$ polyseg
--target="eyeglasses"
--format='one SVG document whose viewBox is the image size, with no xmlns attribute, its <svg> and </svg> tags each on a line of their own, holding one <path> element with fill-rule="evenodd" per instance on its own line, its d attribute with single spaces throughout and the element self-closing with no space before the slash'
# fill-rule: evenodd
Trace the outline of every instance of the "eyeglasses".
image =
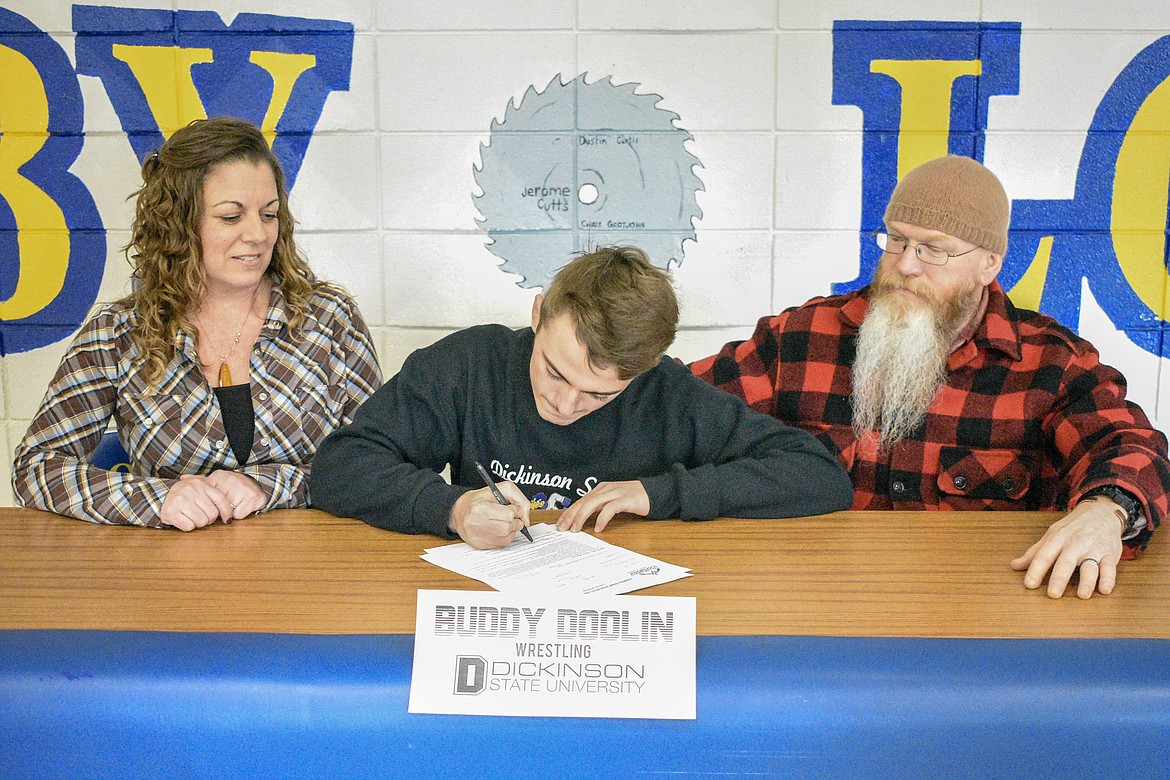
<svg viewBox="0 0 1170 780">
<path fill-rule="evenodd" d="M 949 259 L 962 256 L 974 251 L 980 247 L 976 247 L 959 253 L 948 253 L 943 249 L 927 244 L 918 243 L 913 246 L 914 252 L 919 260 L 930 265 L 941 266 L 946 265 Z M 903 254 L 910 242 L 904 237 L 891 235 L 880 229 L 876 229 L 873 233 L 875 241 L 882 251 L 897 255 Z"/>
</svg>

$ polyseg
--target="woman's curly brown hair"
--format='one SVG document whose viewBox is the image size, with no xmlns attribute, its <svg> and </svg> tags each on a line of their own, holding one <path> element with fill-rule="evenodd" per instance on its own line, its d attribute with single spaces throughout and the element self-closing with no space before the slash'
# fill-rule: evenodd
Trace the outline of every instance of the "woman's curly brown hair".
<svg viewBox="0 0 1170 780">
<path fill-rule="evenodd" d="M 266 272 L 283 294 L 290 331 L 296 333 L 305 316 L 309 299 L 316 290 L 329 286 L 317 280 L 293 241 L 294 220 L 290 212 L 283 170 L 263 135 L 252 123 L 229 116 L 195 121 L 174 133 L 157 151 L 148 155 L 142 166 L 143 186 L 129 197 L 136 198 L 136 210 L 126 256 L 133 268 L 133 291 L 122 302 L 135 310 L 136 320 L 132 335 L 149 383 L 155 384 L 174 355 L 176 336 L 180 329 L 194 336 L 196 331 L 188 316 L 188 308 L 201 301 L 206 291 L 206 279 L 199 236 L 203 209 L 203 184 L 209 170 L 217 165 L 240 160 L 266 164 L 272 169 L 278 194 L 278 232 L 271 262 Z"/>
</svg>

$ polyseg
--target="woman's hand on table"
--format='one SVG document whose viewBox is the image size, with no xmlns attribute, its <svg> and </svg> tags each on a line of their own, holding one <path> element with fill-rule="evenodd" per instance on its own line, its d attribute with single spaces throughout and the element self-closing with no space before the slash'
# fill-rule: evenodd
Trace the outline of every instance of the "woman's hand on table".
<svg viewBox="0 0 1170 780">
<path fill-rule="evenodd" d="M 160 518 L 163 523 L 183 531 L 189 531 L 204 527 L 219 519 L 227 523 L 253 514 L 264 506 L 265 497 L 258 484 L 250 477 L 233 471 L 219 470 L 207 476 L 193 475 L 183 475 L 170 488 L 160 511 Z"/>
</svg>

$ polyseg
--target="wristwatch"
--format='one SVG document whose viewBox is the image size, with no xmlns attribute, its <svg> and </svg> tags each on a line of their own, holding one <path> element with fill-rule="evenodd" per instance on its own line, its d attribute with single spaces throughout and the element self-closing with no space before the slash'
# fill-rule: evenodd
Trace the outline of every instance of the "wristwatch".
<svg viewBox="0 0 1170 780">
<path fill-rule="evenodd" d="M 1127 491 L 1112 485 L 1106 485 L 1089 490 L 1082 497 L 1082 501 L 1098 496 L 1103 496 L 1112 500 L 1126 512 L 1127 516 L 1124 528 L 1122 532 L 1122 539 L 1129 539 L 1145 527 L 1145 520 L 1141 505 L 1135 497 Z"/>
</svg>

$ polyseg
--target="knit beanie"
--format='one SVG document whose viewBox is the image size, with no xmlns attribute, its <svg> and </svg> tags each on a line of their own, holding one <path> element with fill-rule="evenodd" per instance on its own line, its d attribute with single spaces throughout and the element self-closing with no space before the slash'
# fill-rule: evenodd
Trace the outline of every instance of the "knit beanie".
<svg viewBox="0 0 1170 780">
<path fill-rule="evenodd" d="M 970 242 L 1001 256 L 1007 249 L 1010 205 L 1002 184 L 990 170 L 969 157 L 951 155 L 926 162 L 907 173 L 895 188 L 884 216 L 885 224 L 896 221 L 939 232 Z"/>
</svg>

